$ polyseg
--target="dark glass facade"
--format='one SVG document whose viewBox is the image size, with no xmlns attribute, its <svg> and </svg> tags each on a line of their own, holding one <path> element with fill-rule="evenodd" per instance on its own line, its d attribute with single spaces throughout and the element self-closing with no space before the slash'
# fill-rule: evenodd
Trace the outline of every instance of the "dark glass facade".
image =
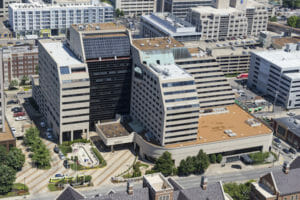
<svg viewBox="0 0 300 200">
<path fill-rule="evenodd" d="M 104 61 L 87 61 L 88 66 L 89 70 L 90 80 L 90 123 L 91 129 L 96 121 L 103 120 L 114 119 L 116 114 L 129 114 L 130 110 L 130 104 L 131 82 L 131 69 L 132 61 L 130 57 L 126 58 L 122 58 L 112 59 Z"/>
</svg>

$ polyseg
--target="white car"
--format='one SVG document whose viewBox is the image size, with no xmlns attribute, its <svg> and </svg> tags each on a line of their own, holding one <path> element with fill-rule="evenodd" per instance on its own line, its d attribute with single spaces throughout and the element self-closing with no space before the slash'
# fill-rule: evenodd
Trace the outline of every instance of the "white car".
<svg viewBox="0 0 300 200">
<path fill-rule="evenodd" d="M 16 134 L 16 130 L 13 126 L 11 129 L 11 130 L 14 135 Z"/>
<path fill-rule="evenodd" d="M 26 120 L 26 117 L 22 116 L 18 116 L 20 117 L 16 117 L 15 120 L 18 121 Z"/>
</svg>

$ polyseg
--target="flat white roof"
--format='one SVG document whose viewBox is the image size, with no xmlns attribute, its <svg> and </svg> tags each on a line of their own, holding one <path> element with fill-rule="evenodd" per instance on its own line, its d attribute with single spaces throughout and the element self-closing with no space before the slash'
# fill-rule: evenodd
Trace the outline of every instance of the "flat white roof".
<svg viewBox="0 0 300 200">
<path fill-rule="evenodd" d="M 300 79 L 300 73 L 286 73 L 288 74 L 284 74 L 292 80 Z"/>
<path fill-rule="evenodd" d="M 220 9 L 208 6 L 199 6 L 191 9 L 193 10 L 191 11 L 199 12 L 197 13 L 203 14 L 201 13 L 208 14 L 225 15 L 234 13 L 238 12 L 242 12 L 244 11 L 234 8 L 230 7 L 225 9 Z"/>
<path fill-rule="evenodd" d="M 150 64 L 150 66 L 149 66 L 158 76 L 164 80 L 181 79 L 188 78 L 192 78 L 192 76 L 184 70 L 175 64 L 162 65 L 154 64 Z"/>
<path fill-rule="evenodd" d="M 59 66 L 67 66 L 72 65 L 83 64 L 83 62 L 82 62 L 78 59 L 76 57 L 66 45 L 59 41 L 55 41 L 51 42 L 41 42 L 41 43 L 44 47 L 50 54 L 51 56 Z"/>
<path fill-rule="evenodd" d="M 287 52 L 283 50 L 270 50 L 266 51 L 262 51 L 256 52 L 253 53 L 274 64 L 283 69 L 293 68 L 298 67 L 300 68 L 300 51 L 295 51 Z"/>
<path fill-rule="evenodd" d="M 187 22 L 185 21 L 181 21 L 174 16 L 171 15 L 167 13 L 151 13 L 150 15 L 146 15 L 142 16 L 143 19 L 154 26 L 158 28 L 165 33 L 171 36 L 192 35 L 201 35 L 201 33 L 200 32 L 196 32 L 196 28 Z"/>
<path fill-rule="evenodd" d="M 159 191 L 168 189 L 172 189 L 173 188 L 167 180 L 159 173 L 154 173 L 156 174 L 152 174 L 144 176 L 144 177 L 155 191 Z"/>
<path fill-rule="evenodd" d="M 106 3 L 97 3 L 95 4 L 79 2 L 81 3 L 65 3 L 51 4 L 47 4 L 39 2 L 36 2 L 32 3 L 17 3 L 9 4 L 9 6 L 13 9 L 27 10 L 46 9 L 54 8 L 59 9 L 77 8 L 78 7 L 82 8 L 93 7 L 110 7 L 112 6 Z"/>
</svg>

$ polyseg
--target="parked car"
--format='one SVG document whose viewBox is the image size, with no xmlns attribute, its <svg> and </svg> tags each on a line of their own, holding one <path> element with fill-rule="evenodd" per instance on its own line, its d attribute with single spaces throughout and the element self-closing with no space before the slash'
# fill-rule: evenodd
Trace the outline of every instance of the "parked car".
<svg viewBox="0 0 300 200">
<path fill-rule="evenodd" d="M 7 100 L 7 105 L 13 104 L 17 104 L 18 102 L 18 100 L 9 100 L 8 102 Z"/>
<path fill-rule="evenodd" d="M 54 130 L 51 128 L 47 128 L 46 132 L 47 131 L 48 132 L 52 132 Z"/>
<path fill-rule="evenodd" d="M 46 132 L 46 137 L 50 140 L 54 139 L 53 138 L 52 134 L 50 132 Z"/>
<path fill-rule="evenodd" d="M 47 127 L 46 126 L 45 122 L 41 121 L 43 122 L 40 122 L 40 126 L 43 128 Z"/>
<path fill-rule="evenodd" d="M 18 113 L 14 113 L 13 117 L 14 115 L 14 117 L 25 116 L 25 112 L 16 112 Z"/>
<path fill-rule="evenodd" d="M 238 164 L 234 164 L 230 166 L 232 167 L 230 168 L 241 169 L 242 169 L 242 166 Z"/>
<path fill-rule="evenodd" d="M 279 143 L 275 143 L 275 145 L 277 148 L 281 148 L 281 144 Z"/>
<path fill-rule="evenodd" d="M 279 138 L 274 138 L 274 142 L 279 143 L 280 145 L 281 142 Z"/>
<path fill-rule="evenodd" d="M 59 149 L 56 145 L 53 150 L 54 150 L 55 153 L 59 153 Z"/>
<path fill-rule="evenodd" d="M 68 160 L 64 160 L 63 164 L 66 169 L 70 168 L 70 164 L 69 164 Z"/>
<path fill-rule="evenodd" d="M 285 148 L 283 149 L 282 149 L 284 153 L 289 154 L 289 150 Z"/>
<path fill-rule="evenodd" d="M 62 152 L 59 152 L 59 157 L 61 160 L 65 160 L 66 158 Z"/>
<path fill-rule="evenodd" d="M 55 178 L 64 178 L 64 175 L 60 174 L 55 174 Z"/>
<path fill-rule="evenodd" d="M 22 107 L 15 107 L 10 110 L 15 113 L 20 112 L 22 112 L 23 108 L 22 110 Z"/>
<path fill-rule="evenodd" d="M 23 91 L 19 92 L 18 91 L 17 95 L 22 95 L 26 93 Z"/>
<path fill-rule="evenodd" d="M 243 163 L 248 164 L 253 164 L 253 160 L 248 156 L 250 155 L 244 154 L 246 155 L 241 155 L 240 158 Z"/>
<path fill-rule="evenodd" d="M 20 117 L 16 117 L 15 120 L 16 121 L 20 121 L 25 120 L 27 119 L 23 116 L 18 116 Z"/>
<path fill-rule="evenodd" d="M 290 152 L 293 154 L 296 154 L 297 153 L 295 149 L 294 148 L 290 148 L 289 151 Z"/>
</svg>

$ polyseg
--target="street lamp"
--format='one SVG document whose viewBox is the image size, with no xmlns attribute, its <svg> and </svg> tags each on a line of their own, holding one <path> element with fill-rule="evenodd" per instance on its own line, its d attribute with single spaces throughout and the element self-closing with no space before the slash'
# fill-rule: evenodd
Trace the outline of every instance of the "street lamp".
<svg viewBox="0 0 300 200">
<path fill-rule="evenodd" d="M 275 111 L 275 109 L 277 98 L 279 92 L 277 89 L 275 92 L 275 96 L 273 106 L 273 114 Z"/>
</svg>

